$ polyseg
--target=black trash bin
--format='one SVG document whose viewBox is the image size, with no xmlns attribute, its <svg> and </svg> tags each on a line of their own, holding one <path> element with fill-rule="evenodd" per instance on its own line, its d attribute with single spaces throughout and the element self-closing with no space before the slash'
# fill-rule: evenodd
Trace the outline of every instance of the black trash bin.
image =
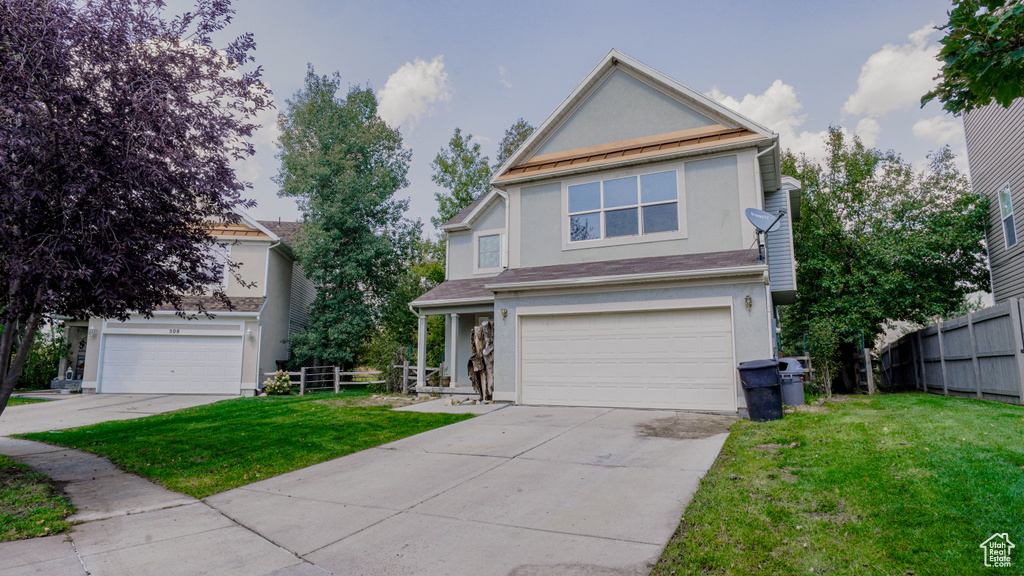
<svg viewBox="0 0 1024 576">
<path fill-rule="evenodd" d="M 782 404 L 781 379 L 778 368 L 778 362 L 774 360 L 757 360 L 740 363 L 738 367 L 748 410 L 749 418 L 754 421 L 765 421 L 781 419 L 783 415 Z"/>
</svg>

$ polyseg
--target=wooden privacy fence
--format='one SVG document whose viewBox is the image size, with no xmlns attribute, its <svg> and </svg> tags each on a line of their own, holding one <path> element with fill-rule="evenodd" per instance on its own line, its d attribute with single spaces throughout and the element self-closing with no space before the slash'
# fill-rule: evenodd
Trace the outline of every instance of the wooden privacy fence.
<svg viewBox="0 0 1024 576">
<path fill-rule="evenodd" d="M 881 378 L 891 387 L 915 388 L 919 390 L 956 396 L 973 397 L 1018 404 L 1024 399 L 1024 329 L 1022 325 L 1022 303 L 1020 299 L 1010 299 L 995 306 L 913 332 L 881 349 L 879 356 Z"/>
<path fill-rule="evenodd" d="M 293 385 L 298 383 L 300 395 L 304 395 L 307 391 L 332 389 L 336 393 L 340 392 L 341 386 L 346 386 L 374 384 L 381 384 L 385 380 L 359 380 L 343 381 L 341 377 L 367 377 L 380 376 L 382 371 L 342 371 L 339 367 L 322 366 L 318 367 L 303 367 L 299 371 L 286 373 L 291 377 Z M 274 372 L 264 374 L 269 377 L 274 377 Z"/>
</svg>

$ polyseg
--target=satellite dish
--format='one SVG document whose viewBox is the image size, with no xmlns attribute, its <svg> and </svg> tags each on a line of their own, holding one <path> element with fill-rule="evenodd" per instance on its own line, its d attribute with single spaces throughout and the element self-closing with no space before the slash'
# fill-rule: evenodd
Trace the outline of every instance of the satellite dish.
<svg viewBox="0 0 1024 576">
<path fill-rule="evenodd" d="M 784 212 L 777 215 L 761 210 L 754 208 L 747 208 L 745 212 L 747 219 L 760 231 L 766 233 L 775 232 L 779 227 Z"/>
</svg>

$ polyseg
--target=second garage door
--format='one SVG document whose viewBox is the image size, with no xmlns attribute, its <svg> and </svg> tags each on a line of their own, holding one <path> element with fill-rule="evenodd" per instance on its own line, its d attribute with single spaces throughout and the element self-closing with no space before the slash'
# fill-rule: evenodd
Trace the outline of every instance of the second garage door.
<svg viewBox="0 0 1024 576">
<path fill-rule="evenodd" d="M 104 337 L 100 393 L 140 393 L 239 394 L 242 362 L 242 338 L 238 336 L 175 336 L 111 334 Z"/>
<path fill-rule="evenodd" d="M 731 313 L 727 307 L 711 309 L 521 316 L 520 384 L 522 404 L 710 410 L 731 411 L 737 409 Z"/>
</svg>

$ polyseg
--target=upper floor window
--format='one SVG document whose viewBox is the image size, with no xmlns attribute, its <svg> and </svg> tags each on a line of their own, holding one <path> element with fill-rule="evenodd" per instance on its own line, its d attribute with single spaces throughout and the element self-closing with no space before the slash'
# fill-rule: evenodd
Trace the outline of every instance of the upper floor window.
<svg viewBox="0 0 1024 576">
<path fill-rule="evenodd" d="M 505 234 L 501 231 L 482 231 L 474 234 L 475 240 L 475 263 L 474 272 L 489 272 L 500 269 L 505 265 Z"/>
<path fill-rule="evenodd" d="M 209 265 L 211 274 L 219 278 L 219 282 L 212 283 L 209 287 L 222 287 L 226 288 L 228 284 L 231 247 L 227 245 L 215 243 L 204 248 L 204 257 Z"/>
<path fill-rule="evenodd" d="M 1008 182 L 998 193 L 1000 210 L 1004 233 L 1005 247 L 1009 249 L 1017 244 L 1011 190 Z"/>
<path fill-rule="evenodd" d="M 569 241 L 573 242 L 662 233 L 679 231 L 677 174 L 675 170 L 638 175 L 568 186 Z"/>
</svg>

